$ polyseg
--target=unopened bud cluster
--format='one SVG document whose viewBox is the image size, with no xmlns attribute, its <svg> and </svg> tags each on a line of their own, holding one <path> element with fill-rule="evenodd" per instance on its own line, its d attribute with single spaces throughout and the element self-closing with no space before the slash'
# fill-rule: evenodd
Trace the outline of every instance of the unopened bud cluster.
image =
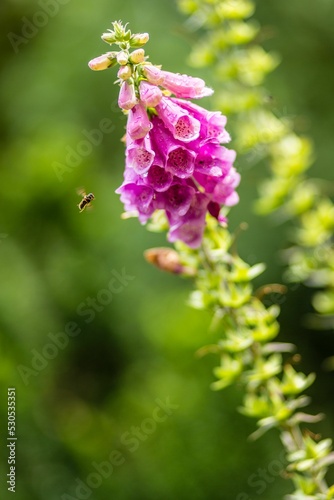
<svg viewBox="0 0 334 500">
<path fill-rule="evenodd" d="M 102 40 L 111 45 L 115 44 L 119 46 L 120 51 L 109 52 L 91 60 L 89 63 L 89 67 L 93 70 L 103 70 L 118 64 L 121 66 L 125 66 L 128 64 L 138 64 L 144 62 L 145 58 L 145 51 L 141 48 L 148 42 L 149 38 L 148 33 L 132 34 L 120 21 L 112 22 L 113 30 L 109 30 L 101 36 Z M 124 75 L 118 77 L 124 80 L 131 77 L 131 72 L 129 67 L 128 77 L 124 79 Z M 132 53 L 129 52 L 134 49 Z"/>
</svg>

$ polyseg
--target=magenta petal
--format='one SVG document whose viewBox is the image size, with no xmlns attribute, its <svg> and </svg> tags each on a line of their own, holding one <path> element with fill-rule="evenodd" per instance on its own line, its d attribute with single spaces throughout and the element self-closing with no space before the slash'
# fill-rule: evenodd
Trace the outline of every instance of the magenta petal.
<svg viewBox="0 0 334 500">
<path fill-rule="evenodd" d="M 199 136 L 200 130 L 200 122 L 191 116 L 187 111 L 183 109 L 167 97 L 163 97 L 160 103 L 156 108 L 159 116 L 162 120 L 167 128 L 171 131 L 175 139 L 184 142 L 188 142 L 196 140 Z"/>
<path fill-rule="evenodd" d="M 143 223 L 147 222 L 147 221 L 154 211 L 154 207 L 152 202 L 154 193 L 153 189 L 149 187 L 144 185 L 130 184 L 124 184 L 115 191 L 121 195 L 121 200 L 124 204 L 126 211 L 137 211 L 139 215 L 139 220 Z"/>
<path fill-rule="evenodd" d="M 145 107 L 143 104 L 139 103 L 131 109 L 129 111 L 127 125 L 127 132 L 129 136 L 130 136 L 132 140 L 136 140 L 144 138 L 150 130 L 152 126 L 150 121 Z"/>
<path fill-rule="evenodd" d="M 157 151 L 159 151 L 159 153 L 163 159 L 164 166 L 167 160 L 167 156 L 171 148 L 175 147 L 177 143 L 170 132 L 165 126 L 163 122 L 156 116 L 152 116 L 152 125 L 153 127 L 150 134 L 152 142 L 152 147 Z"/>
<path fill-rule="evenodd" d="M 126 204 L 131 205 L 131 209 L 135 208 L 139 210 L 145 210 L 150 204 L 153 198 L 154 190 L 147 186 L 134 184 L 126 184 L 121 187 L 118 191 L 121 195 L 121 201 Z"/>
<path fill-rule="evenodd" d="M 210 112 L 203 108 L 195 104 L 185 100 L 177 99 L 171 99 L 181 107 L 186 110 L 195 118 L 201 122 L 201 136 L 207 139 L 211 138 L 216 140 L 221 143 L 226 143 L 230 141 L 230 137 L 227 131 L 225 130 L 225 126 L 227 121 L 226 117 L 219 112 Z"/>
<path fill-rule="evenodd" d="M 195 153 L 182 146 L 175 146 L 169 151 L 167 159 L 166 169 L 174 175 L 182 179 L 189 178 L 192 174 L 194 170 L 195 162 Z"/>
<path fill-rule="evenodd" d="M 237 192 L 235 191 L 233 191 L 230 195 L 225 198 L 225 200 L 224 205 L 229 207 L 232 206 L 236 205 L 239 201 L 239 196 Z"/>
<path fill-rule="evenodd" d="M 235 158 L 234 151 L 229 150 L 215 142 L 204 142 L 201 147 L 196 158 L 195 167 L 195 171 L 204 174 L 218 177 L 226 174 L 230 169 Z"/>
<path fill-rule="evenodd" d="M 126 165 L 126 167 L 124 173 L 124 183 L 122 184 L 129 184 L 133 183 L 137 184 L 138 182 L 140 185 L 141 181 L 141 177 L 135 172 L 133 168 Z M 117 193 L 120 191 L 116 190 L 116 194 Z M 117 189 L 121 189 L 122 185 L 120 188 Z"/>
<path fill-rule="evenodd" d="M 148 185 L 150 185 L 155 191 L 159 192 L 163 192 L 167 190 L 171 185 L 173 181 L 173 175 L 157 164 L 153 164 L 150 168 L 148 172 L 146 180 Z"/>
<path fill-rule="evenodd" d="M 195 189 L 187 185 L 179 184 L 173 184 L 164 195 L 165 205 L 165 209 L 173 215 L 178 217 L 184 215 L 188 211 L 195 193 Z"/>
<path fill-rule="evenodd" d="M 137 174 L 142 175 L 148 171 L 154 160 L 155 154 L 151 147 L 149 135 L 145 135 L 144 139 L 141 139 L 131 142 L 127 148 L 126 152 L 127 158 L 127 166 L 133 168 Z"/>
<path fill-rule="evenodd" d="M 162 121 L 157 116 L 153 116 L 152 119 L 153 128 L 150 134 L 152 141 L 152 147 L 160 153 L 164 160 L 163 166 L 171 173 L 181 178 L 187 178 L 191 176 L 194 170 L 194 168 L 196 153 L 188 149 L 186 145 L 180 145 L 173 137 Z"/>
<path fill-rule="evenodd" d="M 198 248 L 202 241 L 205 224 L 206 213 L 209 200 L 203 193 L 196 193 L 192 200 L 191 206 L 185 215 L 177 221 L 177 220 L 170 219 L 171 226 L 168 236 L 169 241 L 174 242 L 178 240 L 182 241 L 192 248 Z"/>
<path fill-rule="evenodd" d="M 232 167 L 228 175 L 218 180 L 216 185 L 213 191 L 213 200 L 221 204 L 224 204 L 228 206 L 231 206 L 237 203 L 239 199 L 234 190 L 238 185 L 240 181 L 240 174 L 236 172 L 234 168 Z"/>
<path fill-rule="evenodd" d="M 172 243 L 179 240 L 184 242 L 186 244 L 191 248 L 198 248 L 202 242 L 205 225 L 205 214 L 200 220 L 190 220 L 178 226 L 171 226 L 170 230 L 168 234 L 168 240 Z"/>
<path fill-rule="evenodd" d="M 215 177 L 203 174 L 196 171 L 194 174 L 194 178 L 198 184 L 200 184 L 204 189 L 204 191 L 208 194 L 212 194 L 217 184 L 217 182 L 219 182 L 222 177 Z"/>
</svg>

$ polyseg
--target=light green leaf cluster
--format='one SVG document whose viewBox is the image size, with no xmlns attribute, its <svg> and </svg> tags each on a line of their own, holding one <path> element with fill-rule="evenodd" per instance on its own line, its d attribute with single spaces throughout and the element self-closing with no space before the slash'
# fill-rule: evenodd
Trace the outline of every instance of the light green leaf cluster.
<svg viewBox="0 0 334 500">
<path fill-rule="evenodd" d="M 220 390 L 235 384 L 244 391 L 243 403 L 239 410 L 244 415 L 256 419 L 258 428 L 251 436 L 252 440 L 258 438 L 272 428 L 277 428 L 280 432 L 282 441 L 286 449 L 288 462 L 287 475 L 295 483 L 296 491 L 290 498 L 308 499 L 310 494 L 319 495 L 310 498 L 331 498 L 333 492 L 326 484 L 324 478 L 328 468 L 334 461 L 331 440 L 318 441 L 311 439 L 309 435 L 302 432 L 300 424 L 317 422 L 323 416 L 319 415 L 315 416 L 299 411 L 309 404 L 310 400 L 303 392 L 315 381 L 315 374 L 306 375 L 301 372 L 297 372 L 291 363 L 284 363 L 283 354 L 294 350 L 295 345 L 273 342 L 279 333 L 279 325 L 277 319 L 280 309 L 275 303 L 267 308 L 261 300 L 264 294 L 269 293 L 271 289 L 269 285 L 255 294 L 251 281 L 265 270 L 262 264 L 250 266 L 240 258 L 234 249 L 235 238 L 212 218 L 208 218 L 202 246 L 199 250 L 193 250 L 180 242 L 176 245 L 182 266 L 193 269 L 196 283 L 195 290 L 190 297 L 189 303 L 193 308 L 210 310 L 213 315 L 212 328 L 218 337 L 216 344 L 203 347 L 199 352 L 200 356 L 211 353 L 219 356 L 220 363 L 213 371 L 216 379 L 211 386 L 213 390 Z"/>
<path fill-rule="evenodd" d="M 266 158 L 271 172 L 270 177 L 262 182 L 259 187 L 259 197 L 255 205 L 256 211 L 263 216 L 275 212 L 280 220 L 292 219 L 295 225 L 293 247 L 286 255 L 289 268 L 287 275 L 292 281 L 303 281 L 307 286 L 319 282 L 318 275 L 320 271 L 332 274 L 331 258 L 326 262 L 318 256 L 332 244 L 333 222 L 333 202 L 324 195 L 324 190 L 317 180 L 308 179 L 306 173 L 314 161 L 313 142 L 307 137 L 301 137 L 294 132 L 292 124 L 284 117 L 278 116 L 272 108 L 270 94 L 263 86 L 266 76 L 276 68 L 279 63 L 279 58 L 277 54 L 268 53 L 258 42 L 261 37 L 260 26 L 251 17 L 255 10 L 255 2 L 242 0 L 179 0 L 180 9 L 189 16 L 188 25 L 193 29 L 202 28 L 202 35 L 192 49 L 188 62 L 195 67 L 210 67 L 217 83 L 215 107 L 228 115 L 234 115 L 235 121 L 233 135 L 238 153 L 258 153 L 258 158 Z M 313 304 L 319 318 L 324 315 L 326 328 L 334 326 L 334 288 L 332 282 L 322 285 L 325 289 L 314 296 Z"/>
<path fill-rule="evenodd" d="M 207 225 L 201 250 L 193 250 L 180 242 L 176 245 L 182 266 L 193 269 L 196 281 L 195 291 L 190 296 L 189 304 L 196 309 L 206 309 L 213 313 L 212 329 L 220 336 L 216 344 L 204 347 L 198 353 L 202 355 L 212 353 L 219 355 L 220 363 L 213 371 L 217 380 L 211 386 L 213 390 L 220 390 L 235 384 L 244 391 L 243 403 L 239 410 L 244 415 L 256 419 L 258 428 L 250 437 L 256 439 L 272 428 L 276 428 L 280 431 L 282 441 L 285 446 L 289 463 L 287 473 L 294 483 L 297 491 L 289 498 L 307 498 L 309 494 L 321 494 L 325 491 L 327 496 L 317 496 L 313 498 L 331 498 L 332 491 L 326 484 L 324 478 L 328 468 L 334 461 L 330 439 L 318 442 L 301 431 L 300 424 L 316 422 L 321 418 L 320 414 L 315 416 L 299 411 L 310 403 L 310 399 L 302 393 L 315 381 L 315 374 L 306 375 L 301 372 L 297 372 L 291 363 L 284 363 L 283 353 L 293 351 L 295 347 L 291 344 L 273 342 L 279 333 L 279 325 L 277 319 L 280 310 L 276 304 L 266 307 L 260 298 L 271 290 L 270 286 L 255 294 L 251 281 L 265 270 L 262 264 L 250 266 L 240 258 L 234 249 L 235 238 L 212 218 L 208 218 Z"/>
<path fill-rule="evenodd" d="M 258 150 L 267 157 L 271 168 L 271 177 L 260 186 L 260 197 L 255 207 L 261 215 L 276 211 L 282 219 L 295 218 L 297 226 L 293 234 L 295 246 L 285 253 L 290 264 L 288 279 L 326 288 L 314 296 L 313 304 L 319 313 L 334 316 L 334 252 L 330 245 L 334 222 L 334 208 L 332 202 L 323 196 L 319 182 L 307 179 L 305 173 L 312 164 L 314 157 L 312 142 L 306 137 L 298 136 L 287 119 L 278 116 L 268 107 L 269 93 L 261 86 L 265 78 L 279 63 L 277 55 L 268 53 L 256 43 L 259 30 L 258 24 L 249 20 L 255 9 L 254 2 L 239 0 L 179 0 L 180 9 L 189 16 L 188 26 L 193 29 L 202 28 L 204 33 L 193 49 L 189 62 L 196 67 L 210 66 L 222 90 L 217 92 L 217 104 L 222 113 L 235 115 L 236 123 L 234 134 L 237 153 Z M 241 260 L 233 249 L 234 237 L 210 219 L 207 226 L 201 251 L 189 250 L 183 245 L 177 246 L 183 266 L 196 268 L 196 288 L 188 301 L 194 308 L 211 310 L 213 317 L 213 327 L 220 337 L 216 344 L 202 348 L 200 354 L 214 353 L 220 356 L 220 364 L 213 370 L 217 380 L 211 385 L 215 391 L 235 384 L 244 391 L 244 397 L 240 412 L 257 420 L 258 428 L 251 437 L 255 439 L 274 427 L 278 429 L 289 460 L 287 475 L 294 483 L 295 492 L 287 497 L 291 500 L 334 499 L 334 487 L 328 487 L 325 478 L 328 468 L 334 461 L 331 439 L 320 441 L 302 430 L 301 423 L 316 423 L 322 416 L 315 416 L 299 411 L 309 404 L 309 398 L 302 393 L 314 382 L 315 374 L 305 375 L 296 371 L 291 363 L 284 363 L 283 353 L 293 350 L 293 345 L 272 342 L 279 333 L 278 315 L 280 309 L 275 305 L 267 308 L 261 300 L 261 294 L 255 294 L 250 280 L 263 271 L 263 265 L 251 266 Z"/>
</svg>

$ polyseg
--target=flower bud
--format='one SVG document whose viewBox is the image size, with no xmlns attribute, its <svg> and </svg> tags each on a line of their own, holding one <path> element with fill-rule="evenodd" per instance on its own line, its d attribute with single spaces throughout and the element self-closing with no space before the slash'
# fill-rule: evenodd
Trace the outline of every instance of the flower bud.
<svg viewBox="0 0 334 500">
<path fill-rule="evenodd" d="M 166 247 L 160 248 L 153 248 L 149 249 L 144 252 L 144 256 L 148 263 L 152 264 L 157 267 L 161 270 L 175 274 L 181 274 L 185 276 L 195 276 L 196 272 L 195 269 L 182 265 L 179 254 L 174 250 L 170 248 Z"/>
<path fill-rule="evenodd" d="M 146 44 L 149 40 L 149 34 L 147 33 L 142 33 L 140 34 L 136 34 L 132 35 L 130 39 L 130 43 L 131 47 L 135 48 L 136 47 L 141 47 Z"/>
<path fill-rule="evenodd" d="M 101 39 L 107 43 L 111 44 L 115 43 L 116 39 L 115 33 L 112 31 L 108 31 L 110 32 L 103 33 L 101 37 Z"/>
<path fill-rule="evenodd" d="M 130 66 L 128 65 L 124 65 L 126 66 L 121 66 L 118 72 L 118 78 L 125 80 L 129 79 L 132 75 L 132 71 Z"/>
<path fill-rule="evenodd" d="M 162 92 L 158 86 L 148 83 L 150 82 L 144 81 L 142 80 L 139 85 L 140 100 L 148 107 L 156 107 L 160 102 L 162 98 Z"/>
<path fill-rule="evenodd" d="M 127 128 L 127 132 L 132 140 L 136 140 L 144 138 L 151 129 L 152 125 L 147 114 L 146 107 L 141 103 L 139 103 L 130 110 L 128 115 Z"/>
<path fill-rule="evenodd" d="M 130 62 L 134 64 L 138 64 L 144 61 L 145 59 L 145 51 L 142 49 L 137 49 L 131 53 L 130 56 Z"/>
<path fill-rule="evenodd" d="M 128 54 L 126 52 L 122 51 L 120 51 L 117 55 L 117 61 L 121 66 L 125 66 L 128 62 Z"/>
<path fill-rule="evenodd" d="M 124 81 L 121 86 L 118 102 L 120 108 L 127 110 L 129 110 L 133 108 L 138 102 L 135 92 L 134 84 L 133 83 L 129 83 L 126 81 Z"/>
<path fill-rule="evenodd" d="M 114 52 L 109 52 L 105 54 L 104 54 L 89 61 L 88 65 L 92 70 L 97 71 L 104 70 L 109 68 L 113 66 L 117 63 L 116 54 L 118 53 Z"/>
<path fill-rule="evenodd" d="M 157 85 L 161 85 L 164 80 L 164 75 L 160 69 L 158 67 L 151 64 L 147 64 L 142 67 L 142 71 L 144 75 L 150 83 Z"/>
</svg>

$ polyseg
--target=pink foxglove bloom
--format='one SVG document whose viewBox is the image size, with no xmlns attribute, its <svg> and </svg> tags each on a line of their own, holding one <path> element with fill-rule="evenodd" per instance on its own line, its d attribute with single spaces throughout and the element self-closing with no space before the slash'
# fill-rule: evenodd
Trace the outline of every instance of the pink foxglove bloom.
<svg viewBox="0 0 334 500">
<path fill-rule="evenodd" d="M 125 207 L 125 211 L 137 215 L 141 223 L 145 224 L 157 210 L 164 211 L 169 227 L 168 239 L 172 242 L 180 240 L 193 248 L 200 246 L 205 228 L 207 216 L 212 216 L 223 224 L 227 222 L 223 208 L 232 206 L 238 202 L 238 196 L 235 190 L 240 181 L 240 176 L 233 167 L 235 152 L 222 145 L 230 142 L 230 137 L 225 128 L 227 118 L 219 112 L 210 112 L 188 100 L 211 95 L 213 91 L 207 87 L 202 79 L 168 72 L 147 62 L 140 41 L 136 42 L 130 37 L 130 47 L 137 49 L 132 53 L 121 44 L 119 54 L 113 56 L 125 69 L 119 73 L 120 92 L 119 105 L 127 115 L 126 138 L 126 160 L 123 183 L 117 190 Z M 90 64 L 93 69 L 108 64 L 108 56 Z M 108 43 L 116 43 L 119 36 L 112 32 L 108 35 Z M 129 34 L 124 31 L 124 36 L 128 38 Z"/>
<path fill-rule="evenodd" d="M 146 65 L 143 69 L 144 74 L 150 83 L 163 86 L 177 97 L 186 98 L 200 98 L 212 95 L 214 91 L 206 86 L 204 80 L 185 75 L 177 74 L 161 70 L 151 65 Z"/>
<path fill-rule="evenodd" d="M 220 144 L 229 140 L 229 136 L 225 130 L 226 118 L 217 112 L 210 112 L 185 100 L 163 97 L 160 103 L 155 108 L 156 114 L 150 115 L 149 120 L 151 127 L 144 139 L 134 141 L 128 133 L 127 140 L 127 160 L 123 185 L 117 190 L 127 211 L 136 212 L 141 222 L 145 224 L 156 210 L 165 210 L 170 229 L 168 237 L 171 242 L 181 240 L 191 247 L 197 248 L 201 243 L 208 213 L 222 223 L 226 223 L 226 218 L 221 213 L 221 206 L 232 206 L 238 202 L 238 196 L 235 190 L 240 180 L 240 176 L 234 169 L 235 152 Z M 129 115 L 128 122 L 133 119 Z"/>
<path fill-rule="evenodd" d="M 176 97 L 187 98 L 200 98 L 212 95 L 213 94 L 213 90 L 205 86 L 204 80 L 197 78 L 192 77 L 185 75 L 176 74 L 166 71 L 162 71 L 163 77 L 162 85 L 168 90 L 173 93 Z"/>
<path fill-rule="evenodd" d="M 180 240 L 184 242 L 189 246 L 193 248 L 199 247 L 202 241 L 203 231 L 208 203 L 206 196 L 202 193 L 196 192 L 192 197 L 189 208 L 183 218 L 175 217 L 172 213 L 168 216 L 170 223 L 169 241 L 173 242 Z"/>
<path fill-rule="evenodd" d="M 164 161 L 163 165 L 165 169 L 180 178 L 187 178 L 191 176 L 194 170 L 196 153 L 187 148 L 186 144 L 183 144 L 177 141 L 166 128 L 160 118 L 156 117 L 152 117 L 152 121 L 153 127 L 151 135 L 152 137 L 152 142 L 157 150 L 163 155 Z"/>
<path fill-rule="evenodd" d="M 159 166 L 158 162 L 153 162 L 153 163 L 148 172 L 147 177 L 147 181 L 153 188 L 157 193 L 167 191 L 173 182 L 173 175 L 164 168 L 161 164 Z"/>
<path fill-rule="evenodd" d="M 142 175 L 147 173 L 151 166 L 153 162 L 155 157 L 155 153 L 151 147 L 151 143 L 150 139 L 147 134 L 143 139 L 139 139 L 134 141 L 127 141 L 126 159 L 126 163 L 128 167 L 133 169 L 138 175 Z"/>
<path fill-rule="evenodd" d="M 200 127 L 200 122 L 196 119 L 187 111 L 183 109 L 178 104 L 173 102 L 170 98 L 163 97 L 160 104 L 156 108 L 159 116 L 162 120 L 167 129 L 171 131 L 175 139 L 185 142 L 195 141 L 199 137 Z"/>
<path fill-rule="evenodd" d="M 203 127 L 206 129 L 202 128 L 202 134 L 211 139 L 217 139 L 218 142 L 223 143 L 228 143 L 230 140 L 230 136 L 226 130 L 225 131 L 225 126 L 227 121 L 226 117 L 219 112 L 210 112 L 191 102 L 179 99 L 173 99 L 173 101 L 179 104 L 183 108 L 188 111 L 192 113 L 193 116 L 201 121 Z M 202 119 L 204 114 L 205 119 L 204 122 L 200 120 Z"/>
</svg>

